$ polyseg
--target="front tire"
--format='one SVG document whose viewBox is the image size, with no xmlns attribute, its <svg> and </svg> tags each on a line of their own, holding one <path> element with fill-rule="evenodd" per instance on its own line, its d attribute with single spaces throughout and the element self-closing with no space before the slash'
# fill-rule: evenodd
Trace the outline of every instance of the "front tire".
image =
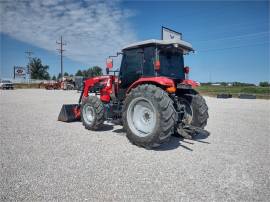
<svg viewBox="0 0 270 202">
<path fill-rule="evenodd" d="M 169 140 L 171 134 L 173 134 L 176 121 L 176 112 L 174 108 L 173 103 L 171 99 L 165 91 L 155 85 L 145 84 L 146 85 L 141 85 L 131 90 L 131 91 L 127 96 L 124 103 L 123 124 L 124 128 L 127 133 L 127 137 L 131 143 L 140 146 L 148 148 L 156 147 L 163 143 Z"/>
<path fill-rule="evenodd" d="M 98 97 L 94 96 L 89 96 L 82 102 L 81 109 L 81 120 L 86 129 L 91 130 L 97 130 L 102 127 L 102 126 L 104 122 L 104 107 L 102 102 Z"/>
</svg>

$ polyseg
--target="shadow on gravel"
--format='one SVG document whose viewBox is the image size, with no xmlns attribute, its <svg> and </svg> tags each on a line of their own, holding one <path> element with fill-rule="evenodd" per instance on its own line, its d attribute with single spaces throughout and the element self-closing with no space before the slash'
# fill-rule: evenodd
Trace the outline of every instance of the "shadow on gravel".
<svg viewBox="0 0 270 202">
<path fill-rule="evenodd" d="M 113 125 L 105 124 L 103 124 L 103 126 L 97 130 L 95 131 L 100 132 L 109 131 L 113 129 Z"/>
<path fill-rule="evenodd" d="M 181 144 L 181 142 L 186 143 L 192 145 L 194 144 L 194 141 L 197 142 L 208 144 L 210 144 L 210 143 L 206 141 L 202 141 L 202 139 L 207 139 L 210 134 L 210 132 L 206 132 L 208 133 L 199 133 L 195 136 L 194 136 L 192 140 L 185 139 L 177 134 L 174 134 L 171 138 L 169 142 L 165 143 L 158 147 L 153 150 L 158 151 L 163 151 L 177 149 L 175 148 L 182 147 L 190 151 L 194 151 L 189 147 L 185 146 L 186 145 Z M 193 142 L 190 142 L 191 141 Z"/>
<path fill-rule="evenodd" d="M 169 141 L 169 142 L 164 143 L 158 147 L 157 148 L 153 148 L 153 150 L 158 151 L 164 151 L 176 149 L 179 147 L 181 147 L 190 151 L 194 151 L 191 148 L 182 144 L 180 142 L 192 145 L 196 142 L 204 143 L 206 144 L 210 144 L 209 142 L 203 141 L 202 140 L 202 139 L 206 139 L 210 134 L 209 132 L 207 133 L 199 133 L 195 136 L 194 136 L 192 140 L 185 139 L 177 134 L 172 135 L 172 136 Z M 123 128 L 118 129 L 112 130 L 112 132 L 118 134 L 116 135 L 126 136 L 125 131 Z"/>
<path fill-rule="evenodd" d="M 210 136 L 210 131 L 209 133 L 208 131 L 204 133 L 200 133 L 195 136 L 194 136 L 192 140 L 198 142 L 207 144 L 211 144 L 210 143 L 206 141 L 201 141 L 204 139 L 208 138 L 209 134 Z"/>
<path fill-rule="evenodd" d="M 57 120 L 57 121 L 62 123 L 69 124 L 81 122 L 81 120 L 75 120 L 67 122 L 68 121 L 61 121 Z"/>
<path fill-rule="evenodd" d="M 121 135 L 125 136 L 125 131 L 122 127 L 121 129 L 116 129 L 111 132 L 113 132 L 118 134 Z"/>
<path fill-rule="evenodd" d="M 180 146 L 184 148 L 185 149 L 190 150 L 188 151 L 193 151 L 192 149 L 186 146 L 182 145 L 180 141 L 184 139 L 183 138 L 172 136 L 169 141 L 169 142 L 164 143 L 160 146 L 156 148 L 155 148 L 152 150 L 159 151 L 164 151 L 176 149 Z"/>
</svg>

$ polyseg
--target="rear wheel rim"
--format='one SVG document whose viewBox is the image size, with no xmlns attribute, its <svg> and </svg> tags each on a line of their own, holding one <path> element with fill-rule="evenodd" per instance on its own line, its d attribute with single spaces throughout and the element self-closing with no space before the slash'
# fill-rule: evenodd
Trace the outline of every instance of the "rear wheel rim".
<svg viewBox="0 0 270 202">
<path fill-rule="evenodd" d="M 148 100 L 144 98 L 140 97 L 131 101 L 127 110 L 127 120 L 129 127 L 133 133 L 134 134 L 140 137 L 146 137 L 153 132 L 154 129 L 157 121 L 156 116 L 156 111 L 152 103 Z"/>
<path fill-rule="evenodd" d="M 87 124 L 92 124 L 92 123 L 94 120 L 95 116 L 95 112 L 93 107 L 87 104 L 85 106 L 84 104 L 83 111 L 83 115 L 84 119 Z"/>
</svg>

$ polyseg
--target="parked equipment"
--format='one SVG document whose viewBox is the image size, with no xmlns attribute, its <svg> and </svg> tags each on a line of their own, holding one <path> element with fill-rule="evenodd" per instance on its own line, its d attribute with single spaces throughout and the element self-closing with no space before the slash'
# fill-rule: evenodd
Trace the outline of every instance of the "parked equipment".
<svg viewBox="0 0 270 202">
<path fill-rule="evenodd" d="M 68 76 L 64 76 L 61 83 L 61 89 L 66 90 L 74 90 L 75 88 L 75 83 L 73 77 Z"/>
<path fill-rule="evenodd" d="M 14 84 L 9 80 L 0 80 L 0 89 L 12 89 L 13 91 L 14 87 Z"/>
<path fill-rule="evenodd" d="M 75 88 L 76 90 L 81 91 L 83 90 L 83 76 L 75 76 L 74 78 Z"/>
<path fill-rule="evenodd" d="M 228 98 L 232 98 L 232 94 L 226 93 L 219 93 L 218 95 L 217 93 L 217 98 L 228 99 Z"/>
<path fill-rule="evenodd" d="M 61 82 L 59 81 L 54 81 L 56 82 L 51 82 L 44 84 L 45 89 L 48 90 L 56 90 L 61 89 Z"/>
<path fill-rule="evenodd" d="M 243 93 L 239 94 L 238 98 L 239 97 L 241 99 L 256 99 L 256 95 L 252 94 L 248 94 Z"/>
<path fill-rule="evenodd" d="M 82 123 L 86 129 L 93 130 L 102 129 L 104 120 L 121 123 L 127 133 L 127 137 L 133 144 L 148 148 L 156 147 L 169 140 L 170 136 L 174 133 L 180 133 L 183 137 L 191 139 L 195 135 L 203 130 L 207 123 L 208 115 L 208 108 L 204 99 L 194 88 L 198 83 L 188 79 L 190 68 L 184 66 L 184 55 L 194 50 L 190 43 L 180 40 L 147 40 L 127 46 L 119 53 L 115 56 L 110 56 L 107 60 L 107 71 L 108 75 L 91 78 L 85 81 L 78 105 L 73 108 L 69 109 L 70 114 L 79 119 L 78 112 L 75 112 L 74 108 L 79 109 Z M 122 63 L 119 71 L 110 71 L 113 66 L 113 62 L 112 58 L 122 54 Z"/>
</svg>

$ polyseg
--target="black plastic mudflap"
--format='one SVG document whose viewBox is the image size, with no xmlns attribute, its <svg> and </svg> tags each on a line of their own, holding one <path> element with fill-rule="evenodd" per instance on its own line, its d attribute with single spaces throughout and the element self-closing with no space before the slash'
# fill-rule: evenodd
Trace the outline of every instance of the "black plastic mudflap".
<svg viewBox="0 0 270 202">
<path fill-rule="evenodd" d="M 58 117 L 58 121 L 66 122 L 70 122 L 79 121 L 80 119 L 80 106 L 77 104 L 66 104 L 62 106 L 60 113 Z"/>
</svg>

